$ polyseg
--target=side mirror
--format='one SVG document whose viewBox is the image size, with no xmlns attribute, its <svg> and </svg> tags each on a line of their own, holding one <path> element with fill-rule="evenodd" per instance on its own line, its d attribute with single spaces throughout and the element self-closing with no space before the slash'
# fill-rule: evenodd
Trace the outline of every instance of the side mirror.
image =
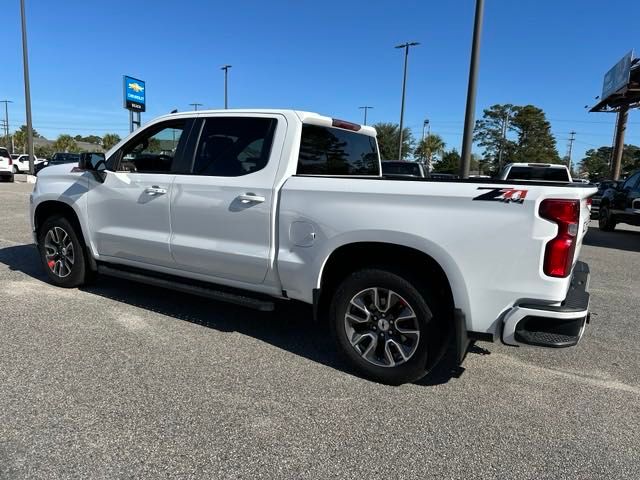
<svg viewBox="0 0 640 480">
<path fill-rule="evenodd" d="M 80 156 L 78 164 L 78 168 L 82 170 L 93 171 L 97 172 L 106 169 L 106 164 L 105 157 L 104 153 L 92 152 L 82 152 Z"/>
</svg>

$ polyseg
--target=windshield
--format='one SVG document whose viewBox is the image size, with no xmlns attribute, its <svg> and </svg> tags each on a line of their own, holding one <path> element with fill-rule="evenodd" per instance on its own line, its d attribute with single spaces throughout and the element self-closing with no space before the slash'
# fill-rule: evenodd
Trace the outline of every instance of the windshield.
<svg viewBox="0 0 640 480">
<path fill-rule="evenodd" d="M 562 168 L 536 167 L 512 167 L 509 172 L 507 180 L 527 180 L 550 181 L 555 181 L 566 182 L 570 181 L 568 174 L 566 169 Z"/>
</svg>

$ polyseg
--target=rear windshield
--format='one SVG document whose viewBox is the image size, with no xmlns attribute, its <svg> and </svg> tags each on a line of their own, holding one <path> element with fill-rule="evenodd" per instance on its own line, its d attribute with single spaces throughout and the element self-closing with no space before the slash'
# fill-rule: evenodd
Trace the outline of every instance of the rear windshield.
<svg viewBox="0 0 640 480">
<path fill-rule="evenodd" d="M 506 180 L 529 180 L 552 181 L 557 181 L 566 182 L 570 181 L 568 175 L 567 170 L 563 168 L 533 167 L 512 167 L 509 172 Z"/>
<path fill-rule="evenodd" d="M 421 172 L 418 164 L 413 162 L 382 162 L 382 173 L 388 175 L 404 175 L 421 176 Z"/>
<path fill-rule="evenodd" d="M 341 129 L 311 125 L 303 125 L 297 174 L 333 175 L 379 175 L 379 159 L 376 141 L 374 137 Z"/>
</svg>

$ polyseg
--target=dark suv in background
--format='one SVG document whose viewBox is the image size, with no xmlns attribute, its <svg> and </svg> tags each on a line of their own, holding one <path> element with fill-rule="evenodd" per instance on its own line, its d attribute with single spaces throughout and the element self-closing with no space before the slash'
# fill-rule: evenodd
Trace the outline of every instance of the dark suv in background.
<svg viewBox="0 0 640 480">
<path fill-rule="evenodd" d="M 624 181 L 618 182 L 612 187 L 605 190 L 600 199 L 598 221 L 601 230 L 610 231 L 614 229 L 617 223 L 623 223 L 640 226 L 640 171 L 637 171 L 632 174 Z"/>
</svg>

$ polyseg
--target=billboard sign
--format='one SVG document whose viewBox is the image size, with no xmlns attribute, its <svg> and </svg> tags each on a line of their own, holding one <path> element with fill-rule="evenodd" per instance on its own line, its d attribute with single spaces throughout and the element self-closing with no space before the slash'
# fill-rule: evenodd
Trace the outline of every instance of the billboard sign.
<svg viewBox="0 0 640 480">
<path fill-rule="evenodd" d="M 604 100 L 624 87 L 628 84 L 630 77 L 630 71 L 633 55 L 633 51 L 630 51 L 605 74 L 601 99 Z"/>
<path fill-rule="evenodd" d="M 124 94 L 124 108 L 132 111 L 143 112 L 146 110 L 146 89 L 145 82 L 125 75 L 123 78 Z"/>
</svg>

